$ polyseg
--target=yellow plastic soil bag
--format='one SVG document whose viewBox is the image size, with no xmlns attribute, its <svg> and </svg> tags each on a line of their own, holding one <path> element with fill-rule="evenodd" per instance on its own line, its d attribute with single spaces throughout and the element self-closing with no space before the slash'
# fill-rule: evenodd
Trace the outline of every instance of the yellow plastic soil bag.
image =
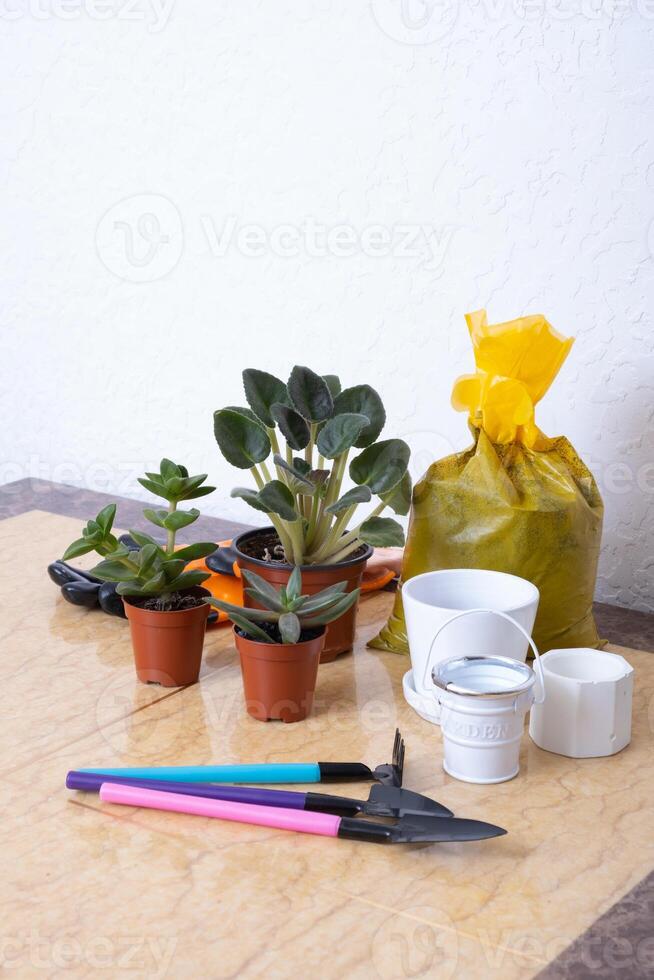
<svg viewBox="0 0 654 980">
<path fill-rule="evenodd" d="M 484 310 L 466 316 L 474 350 L 477 373 L 457 379 L 451 396 L 454 408 L 468 411 L 475 444 L 470 449 L 433 463 L 415 488 L 402 572 L 404 582 L 418 573 L 445 568 L 484 568 L 516 574 L 533 582 L 540 589 L 540 601 L 533 638 L 541 651 L 562 647 L 595 647 L 600 644 L 592 612 L 592 605 L 602 529 L 603 505 L 594 478 L 565 437 L 547 438 L 534 424 L 534 406 L 547 391 L 574 342 L 558 334 L 541 314 L 489 326 Z M 388 623 L 370 645 L 379 649 L 407 653 L 408 647 L 400 589 Z"/>
</svg>

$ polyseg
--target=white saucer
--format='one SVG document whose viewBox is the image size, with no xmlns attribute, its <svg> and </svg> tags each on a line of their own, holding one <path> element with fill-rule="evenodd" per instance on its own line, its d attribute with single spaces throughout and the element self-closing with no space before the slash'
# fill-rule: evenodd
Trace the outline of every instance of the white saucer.
<svg viewBox="0 0 654 980">
<path fill-rule="evenodd" d="M 431 697 L 419 694 L 416 690 L 414 684 L 413 672 L 410 670 L 403 676 L 402 683 L 404 696 L 406 701 L 416 712 L 421 717 L 430 723 L 440 725 L 440 707 L 436 700 L 435 696 Z"/>
</svg>

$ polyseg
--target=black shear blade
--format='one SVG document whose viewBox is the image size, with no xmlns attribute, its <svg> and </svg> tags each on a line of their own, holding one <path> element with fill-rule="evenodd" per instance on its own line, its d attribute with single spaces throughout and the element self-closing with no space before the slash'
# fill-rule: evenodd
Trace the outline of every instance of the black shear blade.
<svg viewBox="0 0 654 980">
<path fill-rule="evenodd" d="M 437 820 L 424 817 L 404 817 L 396 826 L 391 829 L 390 841 L 399 843 L 418 842 L 460 842 L 481 840 L 501 836 L 507 833 L 505 829 L 482 821 L 452 817 L 442 817 Z"/>
<path fill-rule="evenodd" d="M 420 794 L 401 787 L 380 784 L 376 784 L 371 787 L 365 811 L 368 814 L 375 814 L 381 816 L 392 816 L 401 817 L 415 815 L 430 817 L 453 817 L 452 811 L 438 802 Z"/>
</svg>

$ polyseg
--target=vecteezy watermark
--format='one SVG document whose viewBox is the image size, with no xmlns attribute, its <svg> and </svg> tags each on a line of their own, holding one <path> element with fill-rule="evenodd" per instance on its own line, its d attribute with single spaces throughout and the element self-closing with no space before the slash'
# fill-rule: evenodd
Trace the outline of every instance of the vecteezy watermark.
<svg viewBox="0 0 654 980">
<path fill-rule="evenodd" d="M 237 215 L 228 215 L 223 224 L 218 226 L 211 216 L 204 214 L 200 220 L 211 254 L 217 258 L 224 258 L 230 252 L 253 258 L 271 255 L 281 258 L 295 258 L 299 257 L 348 259 L 360 255 L 370 258 L 387 258 L 418 260 L 427 270 L 434 271 L 441 266 L 455 230 L 451 225 L 440 229 L 426 223 L 371 224 L 360 228 L 344 223 L 328 225 L 308 216 L 298 224 L 284 223 L 267 230 L 262 224 L 240 223 Z"/>
<path fill-rule="evenodd" d="M 460 0 L 372 0 L 371 7 L 374 19 L 383 32 L 391 39 L 407 45 L 428 45 L 442 39 L 450 33 L 458 20 L 460 9 Z"/>
<path fill-rule="evenodd" d="M 479 0 L 473 7 L 464 0 L 371 0 L 372 14 L 380 29 L 391 39 L 407 45 L 428 45 L 443 39 L 453 30 L 463 12 L 467 21 L 506 22 L 524 23 L 537 22 L 553 23 L 577 20 L 614 22 L 635 15 L 648 20 L 654 20 L 654 0 Z"/>
<path fill-rule="evenodd" d="M 459 958 L 458 935 L 449 916 L 428 906 L 418 906 L 397 912 L 393 911 L 375 932 L 371 945 L 371 961 L 377 976 L 385 980 L 397 980 L 403 978 L 418 980 L 435 977 L 439 980 L 448 980 L 455 975 Z"/>
<path fill-rule="evenodd" d="M 154 194 L 141 194 L 126 198 L 109 208 L 100 221 L 96 231 L 96 244 L 97 254 L 106 268 L 121 279 L 134 283 L 152 282 L 162 278 L 172 271 L 182 255 L 184 240 L 182 220 L 176 206 L 165 196 Z"/>
<path fill-rule="evenodd" d="M 167 974 L 177 947 L 177 937 L 106 936 L 97 935 L 87 940 L 81 940 L 73 935 L 61 935 L 54 938 L 42 935 L 37 929 L 32 928 L 29 932 L 8 936 L 0 936 L 0 966 L 11 975 L 20 976 L 29 968 L 50 974 L 55 971 L 84 967 L 94 970 L 110 971 L 114 976 L 125 971 L 128 975 L 161 979 Z"/>
<path fill-rule="evenodd" d="M 129 22 L 146 23 L 149 33 L 159 33 L 165 28 L 169 20 L 175 0 L 0 0 L 0 20 L 11 21 L 19 21 L 25 19 L 42 21 L 49 20 L 76 21 L 84 18 L 97 21 L 115 20 Z"/>
<path fill-rule="evenodd" d="M 456 228 L 448 225 L 440 228 L 428 223 L 370 224 L 360 227 L 345 223 L 326 224 L 308 216 L 297 223 L 281 223 L 270 228 L 258 223 L 243 223 L 237 215 L 230 214 L 222 221 L 215 221 L 210 214 L 201 214 L 197 222 L 205 247 L 213 258 L 224 259 L 234 254 L 253 259 L 269 256 L 283 260 L 305 258 L 346 260 L 358 256 L 374 259 L 411 260 L 427 271 L 437 273 L 441 270 Z M 181 217 L 175 204 L 163 195 L 140 194 L 126 198 L 109 208 L 100 221 L 96 233 L 96 247 L 99 258 L 108 270 L 123 280 L 138 283 L 153 282 L 170 273 L 178 263 L 184 249 L 184 231 Z"/>
</svg>

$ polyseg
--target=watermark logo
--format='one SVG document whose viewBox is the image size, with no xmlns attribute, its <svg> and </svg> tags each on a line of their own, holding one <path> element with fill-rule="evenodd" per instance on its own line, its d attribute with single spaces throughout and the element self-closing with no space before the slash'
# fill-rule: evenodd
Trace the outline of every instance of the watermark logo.
<svg viewBox="0 0 654 980">
<path fill-rule="evenodd" d="M 418 980 L 436 977 L 440 980 L 448 980 L 455 975 L 458 963 L 458 935 L 448 915 L 428 906 L 416 906 L 391 915 L 381 925 L 372 939 L 371 958 L 377 976 L 385 980 L 397 980 L 403 978 Z"/>
<path fill-rule="evenodd" d="M 209 214 L 200 215 L 200 221 L 210 252 L 214 258 L 223 258 L 232 252 L 252 259 L 269 255 L 286 260 L 300 257 L 348 259 L 356 256 L 417 260 L 427 271 L 438 271 L 442 265 L 456 229 L 451 226 L 439 228 L 427 223 L 372 224 L 360 227 L 345 223 L 328 225 L 309 216 L 297 224 L 285 223 L 269 229 L 260 224 L 240 222 L 236 215 L 228 215 L 222 225 L 218 225 Z"/>
<path fill-rule="evenodd" d="M 26 20 L 44 21 L 49 20 L 75 21 L 83 18 L 93 21 L 101 21 L 116 20 L 124 22 L 145 23 L 150 34 L 160 33 L 166 26 L 172 11 L 174 0 L 0 0 L 0 20 L 11 22 Z"/>
<path fill-rule="evenodd" d="M 96 247 L 99 258 L 108 270 L 121 279 L 134 283 L 153 282 L 166 276 L 175 268 L 182 254 L 184 242 L 183 227 L 181 217 L 175 205 L 163 195 L 141 194 L 124 199 L 110 208 L 99 222 L 96 233 Z"/>
<path fill-rule="evenodd" d="M 452 31 L 458 19 L 460 5 L 458 0 L 372 0 L 372 12 L 375 20 L 382 31 L 391 39 L 407 45 L 427 45 L 443 39 Z"/>
</svg>

